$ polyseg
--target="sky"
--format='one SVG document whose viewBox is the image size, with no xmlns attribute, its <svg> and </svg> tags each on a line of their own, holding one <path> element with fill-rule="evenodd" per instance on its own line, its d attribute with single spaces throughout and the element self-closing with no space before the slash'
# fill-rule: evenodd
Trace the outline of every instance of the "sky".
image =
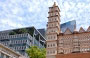
<svg viewBox="0 0 90 58">
<path fill-rule="evenodd" d="M 59 7 L 61 11 L 60 13 L 61 17 L 60 16 L 61 22 L 60 22 L 61 24 L 72 20 L 76 20 L 77 25 L 77 29 L 81 28 L 79 27 L 84 27 L 82 28 L 87 29 L 90 24 L 90 0 L 0 0 L 0 30 L 5 30 L 18 28 L 27 27 L 33 26 L 38 29 L 41 28 L 46 28 L 47 20 L 48 22 L 47 16 L 48 18 L 48 12 L 49 8 L 47 8 L 52 6 L 55 1 Z"/>
</svg>

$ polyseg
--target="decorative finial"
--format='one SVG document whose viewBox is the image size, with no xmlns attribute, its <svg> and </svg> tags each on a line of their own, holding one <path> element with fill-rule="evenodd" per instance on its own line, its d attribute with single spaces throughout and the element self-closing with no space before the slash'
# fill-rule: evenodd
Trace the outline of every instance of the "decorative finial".
<svg viewBox="0 0 90 58">
<path fill-rule="evenodd" d="M 55 1 L 53 6 L 56 6 L 56 2 Z"/>
</svg>

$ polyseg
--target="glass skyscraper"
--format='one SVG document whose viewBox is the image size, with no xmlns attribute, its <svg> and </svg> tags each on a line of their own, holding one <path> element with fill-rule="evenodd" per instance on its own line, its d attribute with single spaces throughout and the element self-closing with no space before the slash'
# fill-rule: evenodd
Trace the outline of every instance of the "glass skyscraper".
<svg viewBox="0 0 90 58">
<path fill-rule="evenodd" d="M 75 20 L 71 20 L 73 21 L 66 22 L 62 24 L 61 25 L 60 27 L 62 32 L 63 34 L 67 28 L 70 29 L 71 33 L 72 32 L 76 29 L 76 21 Z"/>
</svg>

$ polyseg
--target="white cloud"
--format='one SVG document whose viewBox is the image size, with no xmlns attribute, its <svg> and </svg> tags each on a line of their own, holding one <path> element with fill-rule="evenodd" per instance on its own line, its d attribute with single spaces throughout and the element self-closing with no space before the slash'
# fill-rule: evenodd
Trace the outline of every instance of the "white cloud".
<svg viewBox="0 0 90 58">
<path fill-rule="evenodd" d="M 18 14 L 20 10 L 18 9 L 20 8 L 16 7 L 12 9 L 12 13 L 14 14 Z"/>
<path fill-rule="evenodd" d="M 0 26 L 4 27 L 4 30 L 10 29 L 9 28 L 6 27 L 10 27 L 11 30 L 13 28 L 18 28 L 23 27 L 23 25 L 15 22 L 8 19 L 5 19 L 1 20 L 1 22 L 2 26 L 1 24 Z"/>
<path fill-rule="evenodd" d="M 0 10 L 0 19 L 1 23 L 0 24 L 0 28 L 5 29 L 5 26 L 7 26 L 7 29 L 13 28 L 17 28 L 25 26 L 35 26 L 37 28 L 42 28 L 46 27 L 46 23 L 48 19 L 47 20 L 48 12 L 48 7 L 51 7 L 53 5 L 54 1 L 56 1 L 59 7 L 60 7 L 61 13 L 60 12 L 61 16 L 61 23 L 63 23 L 67 21 L 74 20 L 74 18 L 77 22 L 77 28 L 80 28 L 78 27 L 83 26 L 85 29 L 89 24 L 90 26 L 90 16 L 89 18 L 90 14 L 90 9 L 89 11 L 90 7 L 90 0 L 83 1 L 79 0 L 5 0 L 7 1 L 0 1 L 0 8 L 4 9 L 2 10 Z"/>
</svg>

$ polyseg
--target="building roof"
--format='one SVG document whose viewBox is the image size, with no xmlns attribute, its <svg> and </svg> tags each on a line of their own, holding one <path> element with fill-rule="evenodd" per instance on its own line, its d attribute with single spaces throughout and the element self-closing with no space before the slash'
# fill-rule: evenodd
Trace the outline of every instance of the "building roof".
<svg viewBox="0 0 90 58">
<path fill-rule="evenodd" d="M 85 31 L 81 26 L 79 30 L 80 33 L 85 32 Z"/>
<path fill-rule="evenodd" d="M 87 30 L 87 32 L 90 32 L 90 25 Z"/>
</svg>

